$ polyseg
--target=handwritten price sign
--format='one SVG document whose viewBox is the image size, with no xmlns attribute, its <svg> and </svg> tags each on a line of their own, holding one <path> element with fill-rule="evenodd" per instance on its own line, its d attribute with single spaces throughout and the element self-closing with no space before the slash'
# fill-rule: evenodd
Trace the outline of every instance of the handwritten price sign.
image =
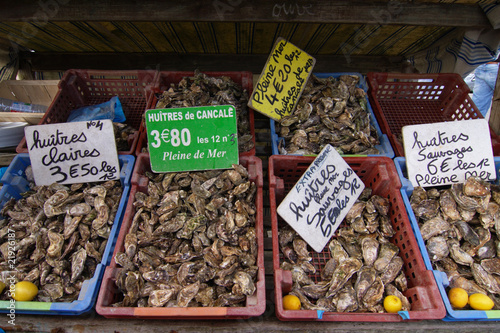
<svg viewBox="0 0 500 333">
<path fill-rule="evenodd" d="M 315 63 L 315 59 L 308 54 L 282 38 L 279 38 L 276 43 L 269 57 L 251 96 L 249 101 L 248 106 L 276 120 L 280 120 L 284 116 L 288 115 L 293 111 L 311 73 Z"/>
<path fill-rule="evenodd" d="M 485 119 L 473 119 L 475 120 L 454 121 L 428 124 L 405 126 L 402 130 L 409 181 L 415 186 L 427 187 L 463 183 L 469 176 L 477 176 L 484 180 L 490 181 L 496 179 L 496 174 L 491 142 L 489 127 Z"/>
<path fill-rule="evenodd" d="M 112 120 L 91 121 L 30 126 L 24 128 L 36 185 L 49 185 L 55 182 L 65 184 L 101 181 L 119 179 L 120 172 Z"/>
<path fill-rule="evenodd" d="M 304 174 L 287 195 L 277 209 L 279 215 L 317 252 L 321 252 L 332 236 L 365 187 L 361 180 L 331 145 L 327 145 L 311 164 Z"/>
</svg>

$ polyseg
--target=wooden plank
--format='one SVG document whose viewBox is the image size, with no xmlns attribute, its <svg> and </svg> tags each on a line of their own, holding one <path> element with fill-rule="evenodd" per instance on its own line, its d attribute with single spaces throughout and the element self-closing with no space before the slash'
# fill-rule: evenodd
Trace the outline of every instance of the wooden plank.
<svg viewBox="0 0 500 333">
<path fill-rule="evenodd" d="M 256 318 L 232 320 L 160 320 L 126 319 L 118 318 L 110 319 L 104 318 L 94 312 L 88 315 L 74 316 L 43 316 L 16 314 L 15 321 L 15 326 L 9 326 L 6 318 L 2 326 L 20 332 L 106 333 L 126 332 L 147 333 L 181 332 L 185 333 L 198 332 L 209 332 L 218 333 L 229 332 L 236 333 L 245 332 L 264 333 L 287 332 L 343 332 L 347 333 L 356 332 L 384 333 L 429 332 L 453 333 L 476 332 L 494 332 L 500 330 L 500 323 L 496 321 L 448 322 L 437 320 L 407 321 L 394 323 L 388 322 L 323 322 L 319 321 L 309 322 L 280 321 L 275 317 L 273 297 L 268 297 L 268 305 L 263 315 Z"/>
<path fill-rule="evenodd" d="M 10 164 L 14 158 L 17 154 L 13 153 L 0 153 L 0 166 L 2 167 L 10 165 Z"/>
<path fill-rule="evenodd" d="M 73 68 L 85 68 L 115 70 L 138 69 L 149 69 L 153 68 L 161 70 L 180 71 L 190 71 L 197 69 L 204 71 L 249 71 L 260 74 L 267 59 L 268 54 L 183 54 L 161 53 L 54 53 L 36 52 L 34 53 L 24 53 L 23 56 L 29 57 L 34 70 L 55 70 L 62 71 Z M 383 72 L 401 72 L 402 57 L 351 55 L 347 58 L 343 55 L 322 55 L 313 55 L 317 59 L 314 72 L 343 72 L 347 71 L 365 73 L 370 71 Z"/>
<path fill-rule="evenodd" d="M 0 82 L 0 97 L 9 99 L 21 102 L 49 106 L 57 93 L 59 80 L 8 80 Z"/>
<path fill-rule="evenodd" d="M 497 74 L 497 78 L 494 92 L 490 114 L 489 122 L 490 126 L 497 135 L 500 135 L 500 67 L 499 65 L 499 70 Z"/>
<path fill-rule="evenodd" d="M 0 122 L 26 122 L 33 125 L 39 123 L 43 117 L 44 113 L 35 113 L 15 112 L 0 112 Z"/>
<path fill-rule="evenodd" d="M 181 2 L 176 0 L 160 1 L 141 1 L 140 4 L 131 0 L 124 0 L 117 2 L 93 0 L 87 1 L 63 1 L 63 5 L 55 1 L 37 1 L 20 0 L 3 7 L 0 13 L 0 21 L 23 21 L 41 23 L 49 21 L 213 21 L 240 22 L 297 22 L 342 23 L 389 24 L 445 26 L 479 28 L 492 28 L 484 13 L 478 5 L 450 3 L 436 3 L 397 1 L 345 1 L 313 0 L 305 2 L 275 2 L 264 0 L 247 1 L 239 0 L 222 0 L 208 1 L 196 0 Z"/>
</svg>

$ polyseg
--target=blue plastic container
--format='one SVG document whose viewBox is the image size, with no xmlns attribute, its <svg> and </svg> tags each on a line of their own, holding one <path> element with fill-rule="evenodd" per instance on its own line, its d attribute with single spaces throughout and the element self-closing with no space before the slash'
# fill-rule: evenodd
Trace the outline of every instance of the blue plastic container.
<svg viewBox="0 0 500 333">
<path fill-rule="evenodd" d="M 370 115 L 370 120 L 372 125 L 376 130 L 377 134 L 379 138 L 380 144 L 375 146 L 380 153 L 379 154 L 359 155 L 350 155 L 348 154 L 344 156 L 385 156 L 390 158 L 394 158 L 395 154 L 390 142 L 386 134 L 383 134 L 374 114 L 373 110 L 370 104 L 367 95 L 366 99 L 368 108 Z M 342 75 L 355 75 L 359 77 L 359 82 L 357 87 L 362 88 L 366 93 L 368 88 L 365 78 L 360 73 L 350 72 L 343 72 L 339 73 L 313 73 L 316 77 L 321 78 L 325 78 L 332 77 L 337 78 Z M 279 155 L 280 153 L 278 147 L 280 141 L 284 140 L 284 138 L 279 136 L 276 132 L 275 127 L 275 120 L 271 118 L 270 123 L 272 150 L 272 155 Z M 298 155 L 296 154 L 289 154 L 292 155 Z"/>
<path fill-rule="evenodd" d="M 473 321 L 496 320 L 500 320 L 500 310 L 480 311 L 482 310 L 455 310 L 450 304 L 446 289 L 450 285 L 446 273 L 433 269 L 427 250 L 418 225 L 417 219 L 410 204 L 409 200 L 413 192 L 414 187 L 407 176 L 406 161 L 404 157 L 396 157 L 394 161 L 398 175 L 402 184 L 401 190 L 402 198 L 412 226 L 412 228 L 422 255 L 425 265 L 428 270 L 432 270 L 436 281 L 444 304 L 446 308 L 447 314 L 443 320 L 446 321 Z M 497 175 L 496 182 L 497 184 L 499 179 L 500 157 L 494 157 L 495 167 Z"/>
<path fill-rule="evenodd" d="M 120 167 L 120 179 L 123 189 L 120 202 L 102 259 L 100 264 L 98 264 L 94 275 L 91 279 L 84 281 L 77 300 L 70 302 L 29 302 L 15 301 L 15 314 L 21 314 L 69 315 L 79 315 L 88 312 L 94 307 L 102 280 L 105 268 L 110 263 L 125 209 L 127 204 L 130 188 L 130 182 L 135 161 L 135 157 L 131 155 L 118 155 Z M 4 206 L 7 201 L 12 198 L 18 199 L 22 196 L 19 194 L 29 189 L 29 183 L 26 179 L 25 170 L 31 164 L 28 153 L 17 154 L 5 172 L 0 181 L 4 184 L 0 192 L 0 209 Z M 10 301 L 4 300 L 0 302 L 0 313 L 9 313 Z"/>
</svg>

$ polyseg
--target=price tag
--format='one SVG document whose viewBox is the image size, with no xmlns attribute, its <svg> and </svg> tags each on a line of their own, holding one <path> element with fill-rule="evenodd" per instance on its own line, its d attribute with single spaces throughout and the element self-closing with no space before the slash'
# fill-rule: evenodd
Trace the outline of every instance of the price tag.
<svg viewBox="0 0 500 333">
<path fill-rule="evenodd" d="M 211 106 L 167 109 L 157 109 L 147 110 L 145 117 L 151 166 L 153 172 L 164 172 L 187 171 L 231 168 L 232 164 L 238 164 L 237 121 L 235 106 L 227 105 L 222 106 Z"/>
<path fill-rule="evenodd" d="M 112 120 L 97 120 L 93 121 L 63 123 L 29 126 L 25 128 L 25 134 L 36 185 L 49 185 L 56 182 L 66 184 L 113 180 L 119 179 L 120 171 Z"/>
<path fill-rule="evenodd" d="M 280 120 L 283 116 L 290 115 L 297 103 L 315 64 L 315 59 L 308 54 L 282 38 L 279 38 L 276 43 L 269 57 L 250 98 L 248 106 L 276 120 Z"/>
<path fill-rule="evenodd" d="M 407 126 L 402 127 L 402 131 L 408 175 L 409 179 L 413 185 L 425 187 L 445 185 L 456 183 L 463 183 L 469 176 L 477 176 L 484 180 L 490 181 L 496 179 L 496 174 L 488 122 L 484 119 L 475 119 L 473 120 L 455 121 Z"/>
<path fill-rule="evenodd" d="M 327 145 L 311 164 L 304 174 L 287 195 L 277 209 L 278 214 L 317 252 L 321 252 L 332 236 L 365 187 L 361 180 L 331 145 Z"/>
</svg>

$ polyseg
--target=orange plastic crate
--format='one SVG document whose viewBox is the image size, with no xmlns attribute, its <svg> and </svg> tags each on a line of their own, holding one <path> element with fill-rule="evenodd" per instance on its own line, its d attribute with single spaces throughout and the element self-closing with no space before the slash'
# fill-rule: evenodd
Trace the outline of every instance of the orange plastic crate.
<svg viewBox="0 0 500 333">
<path fill-rule="evenodd" d="M 147 109 L 154 109 L 157 103 L 158 99 L 157 95 L 170 88 L 171 84 L 177 84 L 185 77 L 194 77 L 195 72 L 187 71 L 160 71 L 157 76 L 155 82 L 150 86 L 146 87 Z M 208 76 L 215 77 L 227 76 L 231 78 L 235 83 L 240 84 L 242 88 L 248 92 L 248 96 L 252 95 L 253 87 L 253 74 L 250 72 L 236 72 L 229 71 L 225 72 L 202 72 Z M 250 132 L 254 146 L 251 150 L 239 154 L 239 156 L 255 156 L 255 134 L 254 113 L 253 109 L 248 108 L 248 113 L 250 128 Z M 141 153 L 143 148 L 147 148 L 148 145 L 144 122 L 142 122 L 140 127 L 139 140 L 135 152 L 137 156 Z"/>
<path fill-rule="evenodd" d="M 403 270 L 408 281 L 408 289 L 404 294 L 409 300 L 411 304 L 411 311 L 403 311 L 400 315 L 396 313 L 350 313 L 328 312 L 312 310 L 283 310 L 282 297 L 292 290 L 292 277 L 291 272 L 280 268 L 282 258 L 280 254 L 278 238 L 278 225 L 286 223 L 277 213 L 277 208 L 286 195 L 299 179 L 315 158 L 310 156 L 300 156 L 272 155 L 269 160 L 270 205 L 272 226 L 273 258 L 275 289 L 275 313 L 280 320 L 293 321 L 354 321 L 377 322 L 396 322 L 406 320 L 441 319 L 445 316 L 446 312 L 435 280 L 432 271 L 426 269 L 408 217 L 400 191 L 401 185 L 393 161 L 387 157 L 344 157 L 345 160 L 361 179 L 367 187 L 372 188 L 374 194 L 380 195 L 390 200 L 391 206 L 389 213 L 391 221 L 396 234 L 389 240 L 400 248 L 399 256 L 404 260 Z M 330 258 L 329 250 L 326 246 L 324 251 L 317 253 L 311 250 L 312 264 L 316 267 L 317 273 L 310 276 L 313 281 L 320 281 L 321 270 Z"/>
<path fill-rule="evenodd" d="M 109 71 L 78 69 L 72 69 L 65 72 L 63 77 L 59 83 L 59 90 L 55 97 L 39 124 L 40 125 L 45 124 L 62 123 L 66 122 L 72 110 L 85 106 L 103 103 L 109 100 L 114 96 L 118 96 L 122 106 L 126 119 L 125 123 L 139 130 L 143 114 L 146 109 L 147 101 L 144 89 L 155 80 L 157 72 L 153 70 L 137 70 Z M 128 138 L 129 150 L 125 151 L 118 151 L 119 154 L 134 154 L 139 134 L 139 131 L 132 135 Z M 19 153 L 29 152 L 24 137 L 15 150 Z"/>
<path fill-rule="evenodd" d="M 133 204 L 136 192 L 147 192 L 147 178 L 143 175 L 147 171 L 151 172 L 149 154 L 141 153 L 137 159 L 131 181 L 132 185 L 122 224 L 113 255 L 110 266 L 105 270 L 96 305 L 96 312 L 107 318 L 136 318 L 159 319 L 245 319 L 261 315 L 265 310 L 266 305 L 265 292 L 263 223 L 263 189 L 262 162 L 259 158 L 252 156 L 240 157 L 240 164 L 246 167 L 249 173 L 249 179 L 257 184 L 257 192 L 255 205 L 257 209 L 255 225 L 258 245 L 258 252 L 257 263 L 258 269 L 255 294 L 247 297 L 246 306 L 242 307 L 194 307 L 182 308 L 162 307 L 158 308 L 148 307 L 113 307 L 112 304 L 118 301 L 119 291 L 115 284 L 115 280 L 119 269 L 114 259 L 116 252 L 124 252 L 124 241 L 136 212 Z"/>
<path fill-rule="evenodd" d="M 414 125 L 450 121 L 457 121 L 484 118 L 469 96 L 470 91 L 467 85 L 459 75 L 454 73 L 426 74 L 413 74 L 379 73 L 371 72 L 366 75 L 369 88 L 368 93 L 371 105 L 383 133 L 388 135 L 396 156 L 404 156 L 404 149 L 401 134 L 402 127 L 409 125 Z M 500 138 L 490 129 L 493 151 L 495 156 L 500 155 Z"/>
</svg>

